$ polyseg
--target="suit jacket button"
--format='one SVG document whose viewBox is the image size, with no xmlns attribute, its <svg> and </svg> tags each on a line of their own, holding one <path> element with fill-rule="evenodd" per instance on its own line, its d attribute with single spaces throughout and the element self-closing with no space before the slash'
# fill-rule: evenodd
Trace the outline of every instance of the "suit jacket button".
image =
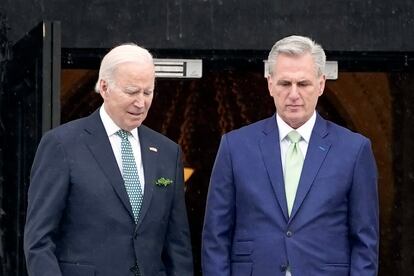
<svg viewBox="0 0 414 276">
<path fill-rule="evenodd" d="M 286 272 L 288 266 L 286 264 L 282 264 L 281 266 L 280 264 L 280 271 L 282 272 Z"/>
<path fill-rule="evenodd" d="M 286 233 L 287 238 L 288 237 L 291 237 L 293 234 L 289 229 Z"/>
</svg>

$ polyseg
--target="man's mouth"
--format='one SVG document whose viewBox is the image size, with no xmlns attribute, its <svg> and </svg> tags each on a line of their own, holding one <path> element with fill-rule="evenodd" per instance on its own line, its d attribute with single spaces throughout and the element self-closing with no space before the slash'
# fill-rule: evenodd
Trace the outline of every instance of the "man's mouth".
<svg viewBox="0 0 414 276">
<path fill-rule="evenodd" d="M 144 113 L 142 112 L 129 112 L 127 113 L 133 116 L 140 116 Z"/>
<path fill-rule="evenodd" d="M 287 105 L 287 108 L 292 109 L 297 109 L 302 107 L 302 105 Z"/>
</svg>

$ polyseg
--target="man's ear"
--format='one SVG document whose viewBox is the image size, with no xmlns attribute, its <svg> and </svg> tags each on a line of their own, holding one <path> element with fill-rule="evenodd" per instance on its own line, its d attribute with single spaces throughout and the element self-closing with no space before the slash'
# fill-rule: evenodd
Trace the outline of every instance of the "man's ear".
<svg viewBox="0 0 414 276">
<path fill-rule="evenodd" d="M 270 95 L 272 96 L 273 82 L 273 81 L 272 77 L 269 73 L 267 77 L 268 90 Z"/>
<path fill-rule="evenodd" d="M 326 76 L 323 74 L 320 78 L 320 85 L 319 89 L 320 87 L 319 96 L 321 96 L 323 94 L 325 86 L 326 80 Z"/>
<path fill-rule="evenodd" d="M 99 82 L 99 92 L 104 99 L 108 94 L 108 82 L 102 79 Z"/>
</svg>

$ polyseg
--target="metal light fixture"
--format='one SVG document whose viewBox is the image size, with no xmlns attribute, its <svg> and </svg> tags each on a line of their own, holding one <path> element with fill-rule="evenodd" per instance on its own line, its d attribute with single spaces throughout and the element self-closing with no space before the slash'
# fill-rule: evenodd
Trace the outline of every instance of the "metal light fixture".
<svg viewBox="0 0 414 276">
<path fill-rule="evenodd" d="M 163 78 L 202 78 L 202 60 L 198 59 L 154 59 L 155 69 L 155 73 L 156 77 Z"/>
</svg>

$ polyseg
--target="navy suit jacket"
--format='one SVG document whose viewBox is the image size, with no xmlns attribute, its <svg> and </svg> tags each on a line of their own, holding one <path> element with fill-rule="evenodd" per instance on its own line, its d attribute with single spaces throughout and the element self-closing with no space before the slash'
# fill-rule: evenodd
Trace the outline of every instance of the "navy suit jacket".
<svg viewBox="0 0 414 276">
<path fill-rule="evenodd" d="M 378 213 L 377 178 L 376 167 L 370 143 L 368 139 L 328 121 L 318 115 L 311 135 L 291 216 L 288 215 L 281 160 L 278 129 L 275 116 L 231 132 L 223 136 L 212 173 L 207 202 L 203 233 L 202 264 L 204 276 L 250 276 L 285 275 L 288 265 L 293 276 L 313 275 L 318 276 L 377 275 L 378 242 L 379 236 Z"/>
<path fill-rule="evenodd" d="M 32 168 L 28 199 L 28 209 L 25 229 L 24 244 L 28 272 L 30 276 L 93 276 L 135 275 L 130 269 L 137 263 L 142 276 L 167 275 L 193 276 L 191 247 L 184 199 L 183 172 L 179 146 L 165 137 L 142 125 L 138 128 L 145 179 L 144 196 L 139 221 L 134 223 L 132 211 L 122 177 L 98 111 L 89 116 L 60 126 L 46 133 L 40 142 Z M 155 185 L 156 180 L 162 177 L 172 179 L 172 184 L 165 186 Z"/>
</svg>

